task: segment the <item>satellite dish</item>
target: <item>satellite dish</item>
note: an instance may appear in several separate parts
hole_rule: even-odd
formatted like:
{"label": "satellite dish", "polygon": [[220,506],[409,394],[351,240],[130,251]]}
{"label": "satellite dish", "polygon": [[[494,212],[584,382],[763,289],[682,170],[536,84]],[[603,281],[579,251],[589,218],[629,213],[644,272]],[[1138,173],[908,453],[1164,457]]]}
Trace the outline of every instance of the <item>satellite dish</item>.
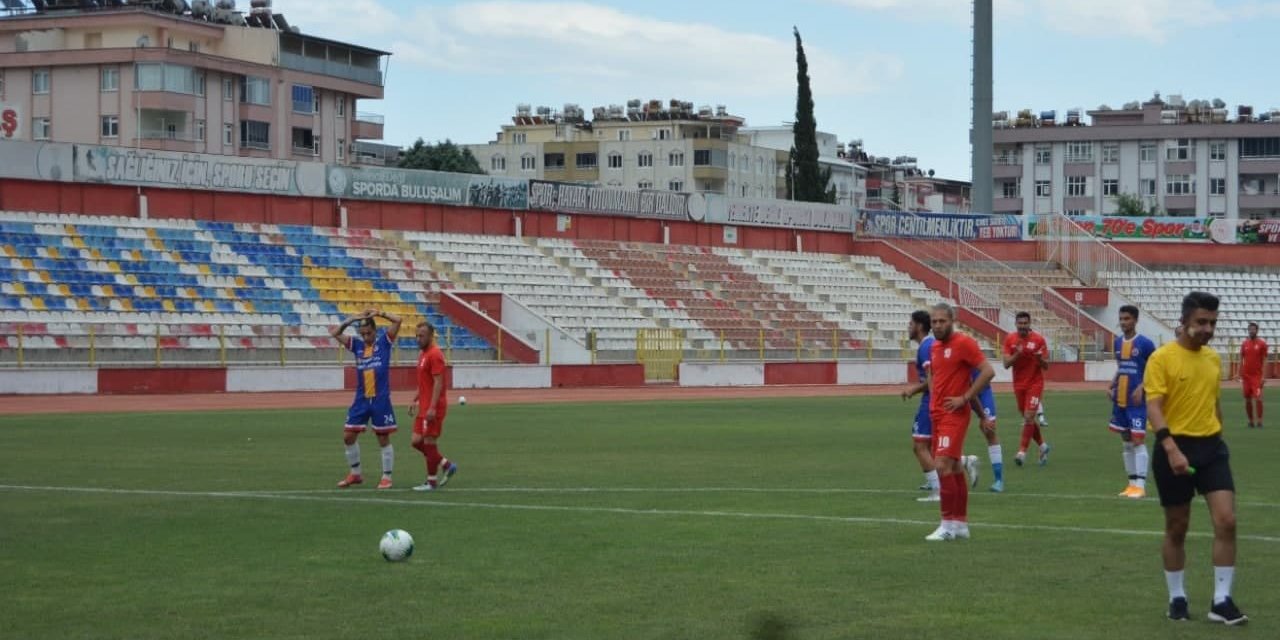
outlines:
{"label": "satellite dish", "polygon": [[146,35],[142,35],[137,39],[135,44],[137,48],[147,48],[150,44],[150,38]]}

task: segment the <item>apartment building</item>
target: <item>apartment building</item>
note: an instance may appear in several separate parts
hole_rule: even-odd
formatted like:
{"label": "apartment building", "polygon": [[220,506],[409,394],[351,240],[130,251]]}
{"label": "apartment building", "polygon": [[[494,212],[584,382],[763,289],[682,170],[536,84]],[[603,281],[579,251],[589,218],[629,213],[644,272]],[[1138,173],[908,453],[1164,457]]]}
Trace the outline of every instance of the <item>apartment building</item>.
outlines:
{"label": "apartment building", "polygon": [[[819,149],[819,162],[822,168],[830,170],[831,174],[828,186],[836,189],[836,203],[860,209],[865,206],[867,169],[854,163],[846,158],[845,145],[840,142],[836,134],[818,131],[816,135]],[[794,144],[793,126],[788,125],[761,127],[745,127],[739,131],[752,146],[768,148],[787,153]],[[785,198],[785,184],[784,191],[777,195]]]}
{"label": "apartment building", "polygon": [[5,132],[9,138],[123,146],[161,150],[345,163],[351,161],[356,140],[383,138],[382,117],[358,112],[359,100],[381,98],[387,52],[308,35],[289,25],[284,17],[256,6],[248,16],[223,10],[218,16],[164,11],[161,3],[94,9],[79,8],[86,3],[47,3],[39,10],[15,11],[0,18],[0,107],[14,120]]}
{"label": "apartment building", "polygon": [[494,142],[465,145],[476,157],[482,168],[492,175],[589,183],[630,188],[730,194],[741,197],[776,198],[786,183],[781,170],[786,165],[787,152],[752,144],[741,131],[744,119],[728,114],[724,106],[694,109],[691,103],[674,100],[668,102],[631,100],[625,109],[620,105],[594,108],[590,120],[579,106],[567,103],[562,111],[519,105],[510,125],[503,125]]}
{"label": "apartment building", "polygon": [[1058,120],[1056,112],[1023,110],[1011,119],[1007,112],[994,114],[994,209],[996,213],[1028,214],[1106,215],[1116,213],[1116,197],[1122,194],[1138,195],[1148,209],[1155,208],[1172,216],[1270,219],[1280,214],[1280,111],[1255,114],[1251,106],[1239,105],[1233,117],[1222,100],[1188,102],[1175,95],[1164,101],[1158,95],[1144,103],[1132,102],[1120,109],[1070,110],[1065,120]]}

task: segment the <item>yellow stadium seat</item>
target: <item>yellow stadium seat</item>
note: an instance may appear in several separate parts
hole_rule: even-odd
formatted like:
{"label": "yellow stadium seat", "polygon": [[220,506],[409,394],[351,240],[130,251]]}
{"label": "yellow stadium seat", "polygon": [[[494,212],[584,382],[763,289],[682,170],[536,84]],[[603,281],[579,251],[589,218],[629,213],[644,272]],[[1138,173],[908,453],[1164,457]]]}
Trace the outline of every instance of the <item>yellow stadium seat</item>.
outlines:
{"label": "yellow stadium seat", "polygon": [[208,264],[200,264],[199,267],[201,274],[208,275],[212,274],[210,268]]}
{"label": "yellow stadium seat", "polygon": [[51,246],[47,247],[47,251],[49,258],[55,259],[59,259],[61,257],[59,252],[57,248]]}
{"label": "yellow stadium seat", "polygon": [[48,310],[43,299],[38,297],[36,298],[32,298],[32,305],[34,310]]}
{"label": "yellow stadium seat", "polygon": [[172,300],[165,299],[162,304],[163,308],[168,312],[176,312],[177,310]]}
{"label": "yellow stadium seat", "polygon": [[16,282],[12,284],[15,294],[19,295],[23,295],[28,294],[24,283],[20,282]]}
{"label": "yellow stadium seat", "polygon": [[102,294],[107,297],[115,297],[114,289],[112,285],[101,285]]}
{"label": "yellow stadium seat", "polygon": [[78,237],[74,237],[72,240],[73,245],[75,248],[82,249],[87,248],[82,238]]}
{"label": "yellow stadium seat", "polygon": [[120,300],[122,307],[125,311],[133,311],[134,308],[130,299],[125,298]]}
{"label": "yellow stadium seat", "polygon": [[121,273],[122,271],[117,261],[112,261],[108,263],[108,267],[111,273]]}

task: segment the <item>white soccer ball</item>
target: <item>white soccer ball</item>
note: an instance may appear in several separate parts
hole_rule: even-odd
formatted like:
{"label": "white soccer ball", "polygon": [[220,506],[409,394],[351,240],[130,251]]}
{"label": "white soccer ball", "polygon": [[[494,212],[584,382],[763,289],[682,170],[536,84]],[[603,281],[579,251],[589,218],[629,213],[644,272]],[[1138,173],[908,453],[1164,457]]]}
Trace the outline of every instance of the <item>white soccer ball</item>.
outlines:
{"label": "white soccer ball", "polygon": [[459,396],[459,404],[465,406],[467,403],[465,396],[461,396],[460,398]]}
{"label": "white soccer ball", "polygon": [[408,532],[400,529],[393,529],[385,533],[380,540],[379,548],[382,555],[388,562],[399,562],[407,559],[412,555],[414,548],[414,540]]}

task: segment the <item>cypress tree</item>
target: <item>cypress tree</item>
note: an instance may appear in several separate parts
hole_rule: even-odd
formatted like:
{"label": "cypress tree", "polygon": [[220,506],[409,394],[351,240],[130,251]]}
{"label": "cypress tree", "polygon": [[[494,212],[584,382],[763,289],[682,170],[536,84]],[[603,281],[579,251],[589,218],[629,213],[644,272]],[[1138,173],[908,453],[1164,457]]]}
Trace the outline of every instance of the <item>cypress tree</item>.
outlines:
{"label": "cypress tree", "polygon": [[792,151],[794,160],[792,197],[796,201],[835,203],[835,189],[826,187],[830,180],[830,170],[822,168],[819,163],[819,149],[816,136],[816,122],[806,56],[798,29],[792,27],[796,43],[797,89],[796,119],[793,128],[794,145]]}

